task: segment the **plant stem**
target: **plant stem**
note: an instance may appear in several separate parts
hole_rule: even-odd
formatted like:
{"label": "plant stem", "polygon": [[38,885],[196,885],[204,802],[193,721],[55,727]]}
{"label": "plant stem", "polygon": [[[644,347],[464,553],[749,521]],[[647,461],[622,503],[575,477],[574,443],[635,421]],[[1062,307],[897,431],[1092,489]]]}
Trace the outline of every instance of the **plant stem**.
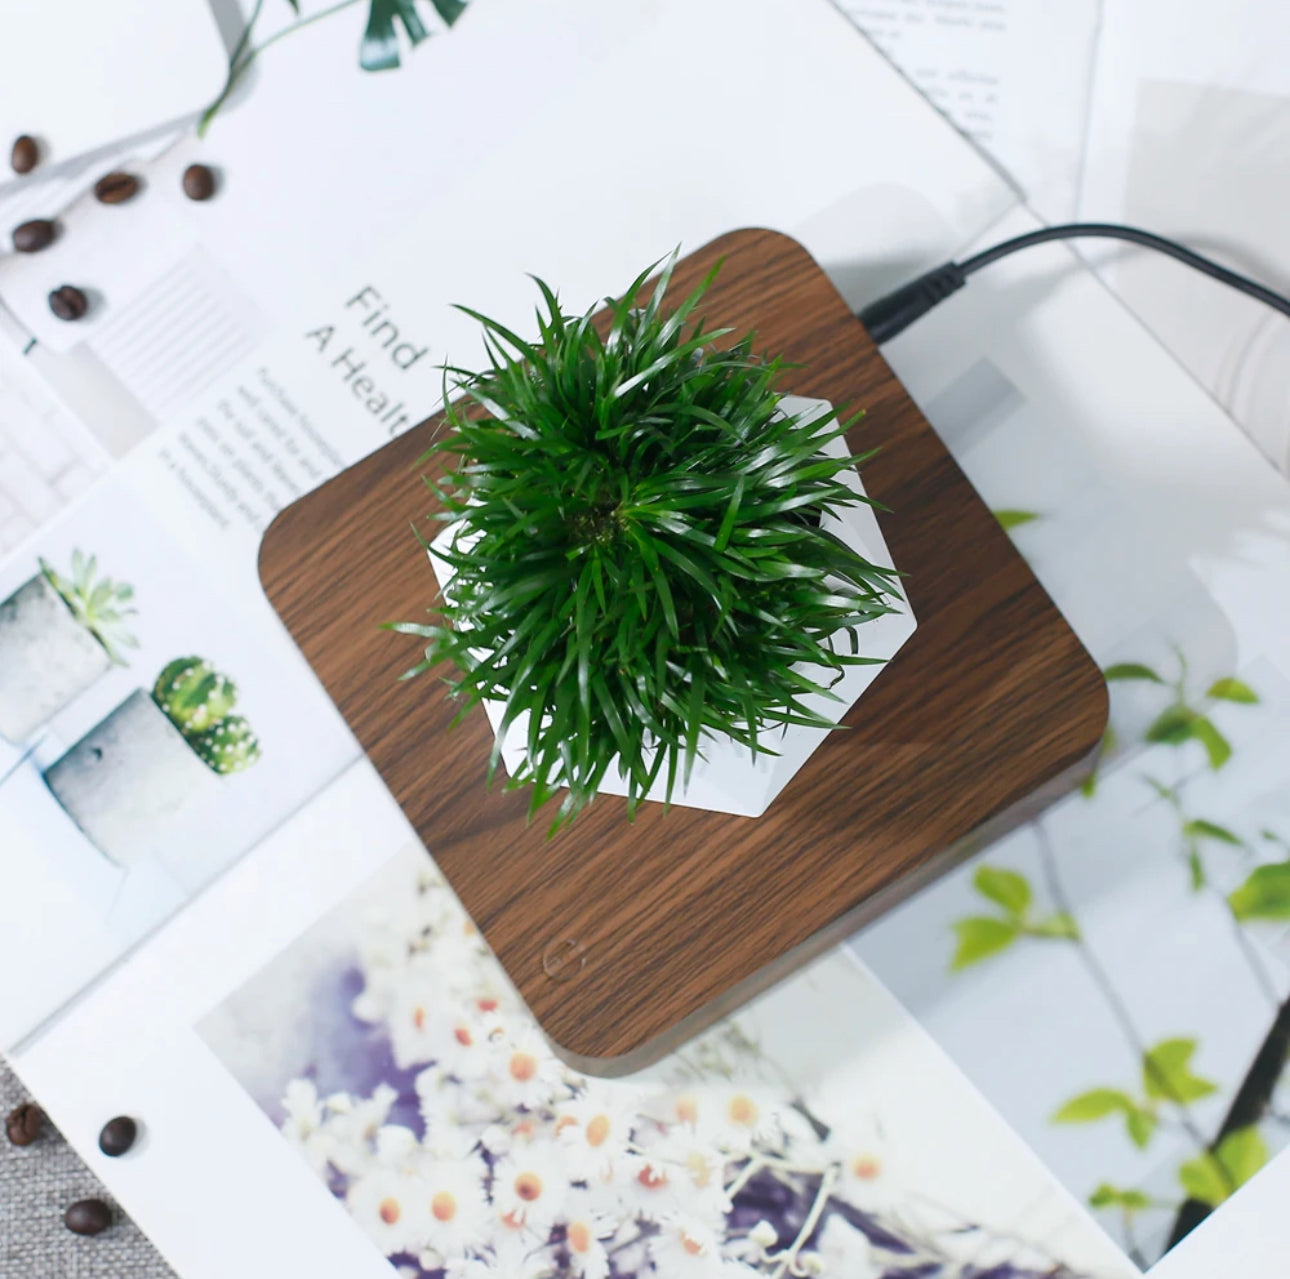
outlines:
{"label": "plant stem", "polygon": [[[780,1262],[770,1279],[782,1279],[792,1266],[797,1274],[795,1265],[800,1249],[810,1238],[817,1225],[831,1194],[832,1189],[837,1179],[837,1170],[831,1167],[823,1174],[813,1205],[793,1243],[778,1256]],[[767,1261],[777,1259],[769,1256]]]}
{"label": "plant stem", "polygon": [[256,0],[253,10],[229,59],[229,68],[224,85],[219,94],[203,113],[198,125],[197,132],[198,137],[204,137],[209,125],[223,104],[227,99],[241,74],[240,60],[248,44],[253,28],[259,17],[265,0]]}
{"label": "plant stem", "polygon": [[1147,1262],[1136,1237],[1133,1222],[1133,1215],[1128,1209],[1124,1209],[1122,1215],[1122,1227],[1125,1244],[1125,1249],[1133,1263],[1145,1271],[1147,1267]]}
{"label": "plant stem", "polygon": [[[1206,1148],[1212,1153],[1225,1138],[1233,1132],[1257,1123],[1268,1113],[1274,1091],[1290,1056],[1290,998],[1281,1006],[1235,1097],[1214,1139]],[[1172,1247],[1209,1215],[1213,1207],[1194,1199],[1188,1199],[1181,1207],[1173,1225],[1167,1246]]]}
{"label": "plant stem", "polygon": [[725,1191],[727,1197],[732,1199],[766,1166],[763,1160],[755,1156],[750,1158],[748,1163],[732,1183]]}
{"label": "plant stem", "polygon": [[635,1235],[614,1245],[606,1250],[606,1255],[612,1257],[625,1250],[642,1242],[657,1233],[657,1229],[648,1229],[644,1226],[638,1226],[638,1230]]}
{"label": "plant stem", "polygon": [[[1274,1009],[1280,1005],[1281,999],[1270,976],[1223,893],[1213,886],[1206,873],[1204,880],[1206,890],[1219,901],[1231,920],[1236,943],[1256,982]],[[1180,777],[1174,787],[1166,788],[1148,777],[1159,790],[1161,799],[1168,803],[1178,821],[1185,851],[1199,851],[1189,844],[1187,829],[1189,818],[1179,793],[1186,778]],[[1242,850],[1249,854],[1249,848],[1242,843]]]}
{"label": "plant stem", "polygon": [[[1150,1072],[1161,1092],[1168,1097],[1178,1111],[1181,1124],[1199,1150],[1207,1149],[1206,1139],[1192,1119],[1187,1104],[1175,1094],[1169,1083],[1152,1064],[1145,1042],[1139,1034],[1127,1007],[1082,932],[1072,941],[1089,976],[1098,989],[1127,1041],[1146,1071]],[[1074,913],[1061,881],[1051,840],[1041,819],[1033,823],[1039,848],[1041,863],[1050,894],[1059,910],[1074,918]]]}
{"label": "plant stem", "polygon": [[198,126],[198,137],[204,137],[211,123],[244,73],[260,54],[283,38],[334,14],[361,2],[361,0],[341,0],[332,6],[303,18],[275,33],[257,47],[247,49],[250,35],[262,8],[264,0],[258,0],[236,49],[230,59],[229,73],[222,91],[203,114]]}
{"label": "plant stem", "polygon": [[1262,992],[1268,1000],[1273,1009],[1279,1008],[1281,998],[1271,977],[1258,954],[1256,949],[1223,895],[1215,890],[1215,896],[1220,897],[1229,915],[1236,943]]}

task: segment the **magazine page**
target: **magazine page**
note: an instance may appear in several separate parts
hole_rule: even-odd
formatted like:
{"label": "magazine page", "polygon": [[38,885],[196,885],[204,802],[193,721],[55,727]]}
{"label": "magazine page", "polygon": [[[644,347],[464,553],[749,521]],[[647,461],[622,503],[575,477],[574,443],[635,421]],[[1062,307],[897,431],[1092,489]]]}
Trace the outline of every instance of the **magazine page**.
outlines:
{"label": "magazine page", "polygon": [[[1128,1253],[1145,1268],[1227,1201],[1283,1149],[1284,1042],[1290,975],[1282,886],[1290,875],[1290,643],[1288,636],[1290,489],[1223,413],[1063,247],[1011,261],[886,348],[889,357],[1106,674],[1111,694],[1110,730],[1095,776],[1075,793],[864,931],[850,944],[1074,1193],[1085,1199]],[[1034,224],[1018,212],[991,240]]]}
{"label": "magazine page", "polygon": [[[1290,68],[1268,50],[1284,48],[1290,37],[1290,13],[1285,6],[1245,0],[1218,8],[1200,7],[1187,23],[1176,23],[1174,7],[1161,0],[1107,0],[1088,127],[1088,160],[1081,182],[1080,216],[1091,219],[1123,221],[1169,235],[1283,292],[1290,272],[1290,242],[1281,210],[1287,197],[1286,147],[1290,134]],[[1157,256],[1086,244],[1085,255],[1124,300],[1244,428],[1279,469],[1290,468],[1290,323],[1267,307]]]}

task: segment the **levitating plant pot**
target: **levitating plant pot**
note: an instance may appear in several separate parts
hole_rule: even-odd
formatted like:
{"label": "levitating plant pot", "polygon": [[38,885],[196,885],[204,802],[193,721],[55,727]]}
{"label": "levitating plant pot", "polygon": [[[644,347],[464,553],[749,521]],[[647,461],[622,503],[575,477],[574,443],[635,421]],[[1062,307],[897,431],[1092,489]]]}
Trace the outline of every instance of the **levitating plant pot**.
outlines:
{"label": "levitating plant pot", "polygon": [[0,605],[0,735],[12,743],[22,742],[102,676],[111,666],[110,654],[97,637],[74,616],[71,608],[43,573],[39,573]]}
{"label": "levitating plant pot", "polygon": [[147,691],[138,689],[47,770],[44,778],[58,801],[95,846],[114,863],[127,867],[150,850],[176,816],[198,799],[218,793],[219,779]]}
{"label": "levitating plant pot", "polygon": [[[765,744],[776,753],[752,756],[748,748],[724,736],[708,736],[701,744],[702,758],[696,762],[688,784],[674,787],[671,804],[748,817],[760,817],[833,729],[790,724],[767,735]],[[800,663],[795,669],[815,682],[829,687],[832,697],[809,693],[801,699],[810,709],[836,725],[843,719],[918,627],[912,612],[906,605],[901,611],[884,614],[866,623],[862,632],[863,652],[874,664],[848,667],[840,678],[822,668]],[[874,565],[896,569],[871,507],[858,504],[824,516],[820,525]],[[509,775],[517,775],[525,762],[529,716],[521,715],[507,729],[501,748],[501,761]],[[809,421],[828,415],[832,407],[826,400],[784,395],[780,400],[780,412]],[[455,533],[450,525],[430,545],[430,560],[441,589],[446,592],[454,576],[453,568],[443,557]],[[626,780],[612,767],[596,789],[601,794],[627,796]],[[483,704],[495,736],[501,731],[506,707],[497,700],[486,700]],[[859,472],[850,467],[838,476],[854,493],[865,496]],[[644,798],[659,803],[667,799],[665,779],[659,779]],[[845,457],[849,451],[841,440],[831,440],[821,451],[831,457]],[[831,640],[832,647],[844,652],[847,639],[839,634]]]}
{"label": "levitating plant pot", "polygon": [[[386,446],[279,515],[264,540],[259,566],[270,599],[548,1037],[577,1069],[612,1075],[642,1067],[826,949],[1082,779],[1105,728],[1107,700],[1101,673],[875,348],[845,301],[801,246],[774,232],[743,231],[722,238],[676,268],[679,289],[695,288],[725,260],[703,307],[710,321],[737,335],[755,330],[759,349],[782,352],[791,365],[782,387],[868,411],[851,443],[881,451],[862,466],[866,490],[892,511],[878,514],[897,568],[900,615],[911,593],[919,627],[856,704],[758,818],[643,802],[628,822],[623,800],[601,795],[558,831],[532,817],[527,795],[484,783],[494,736],[486,716],[434,689],[417,698],[391,688],[411,658],[371,631],[373,617],[399,618],[434,589],[425,559],[390,530],[427,515],[451,521],[459,510],[443,498],[456,458],[439,455],[419,465],[433,487],[431,499],[410,481],[428,448],[450,437],[458,416],[448,412]],[[857,629],[862,652],[868,651],[881,616]],[[612,304],[591,321],[604,334],[619,314]]]}

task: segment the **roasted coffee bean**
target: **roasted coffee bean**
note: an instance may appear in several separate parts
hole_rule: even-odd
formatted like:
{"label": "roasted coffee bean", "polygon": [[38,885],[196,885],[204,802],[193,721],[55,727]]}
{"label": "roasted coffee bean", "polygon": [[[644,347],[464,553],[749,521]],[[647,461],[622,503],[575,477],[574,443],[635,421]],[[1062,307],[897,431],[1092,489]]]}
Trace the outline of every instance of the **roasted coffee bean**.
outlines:
{"label": "roasted coffee bean", "polygon": [[89,301],[83,291],[73,285],[64,285],[49,294],[49,306],[54,315],[61,320],[70,322],[79,320],[88,312]]}
{"label": "roasted coffee bean", "polygon": [[138,1130],[136,1121],[128,1116],[119,1116],[110,1120],[101,1131],[99,1139],[99,1148],[108,1157],[120,1157],[130,1150],[136,1139]]}
{"label": "roasted coffee bean", "polygon": [[113,1215],[110,1206],[99,1198],[88,1198],[74,1203],[66,1210],[64,1221],[67,1229],[79,1235],[92,1236],[101,1233],[112,1225]]}
{"label": "roasted coffee bean", "polygon": [[42,250],[52,243],[57,233],[57,226],[53,221],[45,219],[35,219],[24,223],[15,228],[12,233],[12,240],[15,251],[26,253],[33,253]]}
{"label": "roasted coffee bean", "polygon": [[203,201],[210,199],[215,194],[216,180],[213,171],[207,166],[200,164],[193,164],[185,170],[182,180],[182,186],[185,193],[192,201]]}
{"label": "roasted coffee bean", "polygon": [[31,172],[37,165],[39,161],[39,150],[38,145],[32,137],[24,134],[15,139],[11,153],[11,166],[14,172],[21,175]]}
{"label": "roasted coffee bean", "polygon": [[8,1139],[14,1146],[25,1147],[34,1143],[41,1135],[45,1120],[44,1112],[36,1104],[28,1102],[20,1105],[7,1116],[6,1131]]}
{"label": "roasted coffee bean", "polygon": [[95,199],[104,204],[118,204],[129,200],[137,194],[140,184],[137,178],[124,172],[114,172],[106,175],[97,182],[94,188]]}

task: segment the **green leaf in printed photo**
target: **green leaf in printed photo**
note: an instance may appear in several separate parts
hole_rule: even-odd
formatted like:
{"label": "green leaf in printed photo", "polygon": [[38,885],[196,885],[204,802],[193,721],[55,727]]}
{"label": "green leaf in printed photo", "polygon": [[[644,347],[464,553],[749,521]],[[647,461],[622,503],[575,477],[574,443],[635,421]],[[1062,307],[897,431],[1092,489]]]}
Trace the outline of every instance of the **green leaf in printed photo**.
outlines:
{"label": "green leaf in printed photo", "polygon": [[75,618],[101,643],[115,665],[126,665],[121,649],[138,647],[138,641],[126,620],[137,612],[131,605],[134,595],[133,587],[129,583],[116,581],[99,573],[97,556],[86,556],[78,549],[73,551],[70,577],[63,577],[45,560],[40,560],[41,571],[71,610]]}
{"label": "green leaf in printed photo", "polygon": [[1142,1149],[1147,1147],[1156,1131],[1159,1120],[1153,1108],[1138,1102],[1124,1091],[1108,1088],[1096,1088],[1072,1098],[1051,1117],[1054,1124],[1081,1124],[1094,1122],[1116,1115],[1123,1117],[1126,1134],[1135,1147]]}
{"label": "green leaf in printed photo", "polygon": [[1088,1201],[1090,1206],[1096,1209],[1107,1208],[1120,1208],[1127,1212],[1140,1212],[1155,1206],[1157,1202],[1144,1192],[1136,1189],[1122,1189],[1103,1182],[1091,1194]]}
{"label": "green leaf in printed photo", "polygon": [[1104,675],[1108,682],[1125,681],[1147,681],[1162,685],[1165,681],[1151,668],[1142,663],[1124,663],[1114,664],[1105,668]]}
{"label": "green leaf in printed photo", "polygon": [[1025,877],[1014,871],[982,865],[975,874],[974,885],[979,893],[1000,906],[1009,914],[1019,916],[1028,910],[1032,900],[1032,891]]}
{"label": "green leaf in printed photo", "polygon": [[1143,1056],[1143,1085],[1146,1096],[1155,1101],[1170,1101],[1176,1103],[1188,1103],[1209,1096],[1217,1090],[1216,1084],[1193,1073],[1189,1064],[1197,1049],[1197,1040],[1189,1038],[1173,1038],[1157,1044]]}
{"label": "green leaf in printed photo", "polygon": [[993,513],[1004,530],[1010,532],[1027,524],[1040,520],[1042,517],[1039,513],[1027,510],[1012,508],[996,509]]}
{"label": "green leaf in printed photo", "polygon": [[[413,48],[431,35],[417,10],[417,0],[371,0],[368,21],[360,49],[360,63],[365,70],[375,71],[399,68],[401,60],[399,35],[395,24],[400,24]],[[431,0],[434,9],[447,26],[452,26],[466,9],[465,0]]]}
{"label": "green leaf in printed photo", "polygon": [[1215,1148],[1185,1162],[1179,1169],[1179,1181],[1189,1197],[1212,1208],[1224,1202],[1267,1164],[1269,1154],[1267,1145],[1256,1126],[1251,1125],[1229,1133]]}
{"label": "green leaf in printed photo", "polygon": [[1051,1122],[1061,1125],[1093,1123],[1115,1115],[1123,1118],[1126,1135],[1135,1147],[1143,1149],[1149,1145],[1161,1122],[1160,1109],[1163,1103],[1185,1113],[1189,1104],[1212,1094],[1218,1088],[1214,1083],[1195,1074],[1189,1065],[1199,1046],[1193,1038],[1171,1038],[1143,1051],[1141,1064],[1142,1094],[1136,1097],[1125,1089],[1097,1087],[1071,1098],[1053,1114]]}
{"label": "green leaf in printed photo", "polygon": [[1017,871],[981,864],[975,871],[972,882],[976,892],[1002,911],[1002,916],[973,916],[958,920],[952,925],[958,943],[951,961],[951,970],[959,971],[1003,951],[1020,938],[1078,941],[1080,934],[1074,919],[1064,910],[1037,915],[1033,912],[1034,894],[1029,881]]}
{"label": "green leaf in printed photo", "polygon": [[1203,749],[1211,770],[1218,771],[1228,762],[1232,754],[1231,744],[1210,715],[1207,703],[1224,702],[1250,706],[1258,704],[1260,698],[1247,683],[1233,676],[1219,678],[1209,686],[1202,699],[1194,700],[1188,691],[1188,667],[1184,654],[1177,650],[1178,675],[1172,680],[1166,679],[1152,666],[1137,662],[1119,662],[1106,667],[1103,674],[1109,683],[1136,682],[1158,685],[1172,691],[1172,700],[1154,718],[1144,733],[1144,741],[1149,744],[1182,747],[1189,743],[1199,744]]}
{"label": "green leaf in printed photo", "polygon": [[1247,705],[1257,704],[1260,699],[1249,685],[1233,677],[1226,677],[1216,681],[1208,690],[1207,696],[1214,699],[1224,700]]}
{"label": "green leaf in printed photo", "polygon": [[552,831],[574,819],[602,788],[621,783],[630,819],[644,798],[693,803],[692,780],[721,760],[745,772],[783,750],[799,729],[831,729],[872,678],[913,630],[857,470],[872,454],[852,454],[836,409],[823,402],[788,399],[778,385],[784,361],[755,351],[753,336],[706,329],[699,310],[716,271],[674,309],[664,309],[675,254],[642,305],[637,303],[657,263],[632,282],[600,328],[592,312],[569,314],[545,282],[534,341],[463,306],[481,326],[488,363],[481,373],[451,368],[460,397],[448,401],[441,435],[421,461],[445,461],[448,471],[426,482],[438,503],[435,538],[421,537],[442,588],[430,623],[400,622],[389,628],[427,641],[410,677],[445,663],[462,715],[480,703],[497,712],[490,776],[504,758],[511,788],[530,788],[530,817],[563,789]]}
{"label": "green leaf in printed photo", "polygon": [[1012,944],[1020,934],[1017,925],[1009,920],[974,915],[954,922],[953,927],[958,943],[951,964],[953,970],[958,971],[1002,951]]}
{"label": "green leaf in printed photo", "polygon": [[100,574],[97,558],[74,549],[69,573],[65,575],[44,559],[38,561],[39,571],[0,604],[0,736],[13,744],[27,740],[90,687],[113,666],[126,666],[123,650],[139,646],[128,621],[135,615],[132,586]]}
{"label": "green leaf in printed photo", "polygon": [[1242,922],[1256,921],[1279,922],[1290,920],[1290,861],[1280,863],[1263,865],[1254,869],[1244,882],[1229,894],[1227,900],[1235,918]]}
{"label": "green leaf in printed photo", "polygon": [[235,683],[202,658],[187,657],[173,660],[160,672],[151,692],[136,690],[51,766],[43,776],[52,793],[94,846],[114,863],[128,868],[150,852],[177,816],[201,799],[215,799],[228,776],[249,768],[260,759],[260,743],[243,716],[230,714],[237,698]]}

